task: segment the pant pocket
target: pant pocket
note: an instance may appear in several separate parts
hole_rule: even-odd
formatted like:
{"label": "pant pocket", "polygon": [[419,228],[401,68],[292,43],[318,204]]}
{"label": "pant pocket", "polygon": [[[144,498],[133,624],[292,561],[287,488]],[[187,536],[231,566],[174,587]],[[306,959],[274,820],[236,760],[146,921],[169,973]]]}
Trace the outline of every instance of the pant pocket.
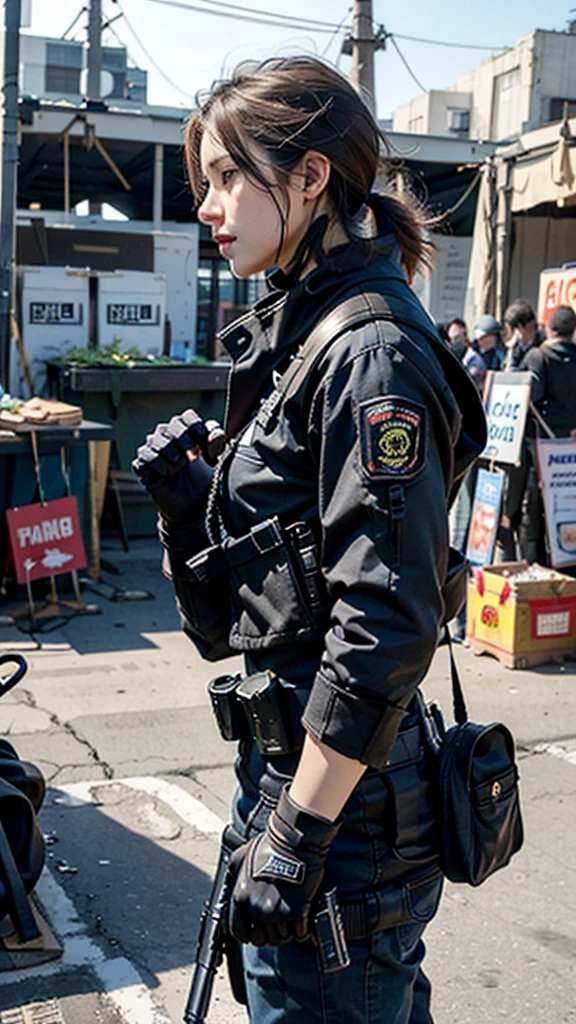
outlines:
{"label": "pant pocket", "polygon": [[431,921],[438,909],[443,886],[443,879],[439,877],[432,880],[418,881],[409,883],[404,887],[403,894],[408,921],[396,927],[396,936],[399,948],[403,955],[409,955],[418,943],[427,925]]}
{"label": "pant pocket", "polygon": [[439,852],[438,829],[438,800],[436,775],[432,758],[426,747],[422,747],[419,759],[413,763],[384,771],[389,793],[390,846],[397,859],[408,864],[424,864],[438,857]]}

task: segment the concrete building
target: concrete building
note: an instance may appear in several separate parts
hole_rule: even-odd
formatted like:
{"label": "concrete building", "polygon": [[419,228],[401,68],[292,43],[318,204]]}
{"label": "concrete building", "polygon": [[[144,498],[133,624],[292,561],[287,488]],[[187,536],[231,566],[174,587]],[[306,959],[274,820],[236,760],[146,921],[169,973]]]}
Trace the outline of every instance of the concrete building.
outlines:
{"label": "concrete building", "polygon": [[422,94],[396,110],[393,119],[394,131],[502,142],[513,140],[521,135],[562,119],[566,102],[570,117],[576,112],[576,20],[565,33],[538,29],[519,39],[515,46],[485,60],[472,70],[456,79],[446,90],[435,90]]}
{"label": "concrete building", "polygon": [[[22,33],[20,39],[20,94],[54,102],[64,101],[76,105],[81,103],[85,92],[85,78],[87,71],[87,45],[82,42],[33,36]],[[139,104],[147,104],[147,71],[129,65],[125,47],[103,47],[102,49],[102,95],[108,102],[127,101]]]}

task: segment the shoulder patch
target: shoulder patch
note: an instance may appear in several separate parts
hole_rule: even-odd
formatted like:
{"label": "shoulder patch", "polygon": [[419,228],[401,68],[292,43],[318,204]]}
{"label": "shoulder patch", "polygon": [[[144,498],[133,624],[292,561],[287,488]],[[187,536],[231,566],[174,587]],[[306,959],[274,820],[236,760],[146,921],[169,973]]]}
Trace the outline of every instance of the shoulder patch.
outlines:
{"label": "shoulder patch", "polygon": [[392,395],[371,400],[360,405],[360,436],[363,469],[372,477],[391,478],[412,478],[424,467],[426,448],[426,408],[406,397]]}

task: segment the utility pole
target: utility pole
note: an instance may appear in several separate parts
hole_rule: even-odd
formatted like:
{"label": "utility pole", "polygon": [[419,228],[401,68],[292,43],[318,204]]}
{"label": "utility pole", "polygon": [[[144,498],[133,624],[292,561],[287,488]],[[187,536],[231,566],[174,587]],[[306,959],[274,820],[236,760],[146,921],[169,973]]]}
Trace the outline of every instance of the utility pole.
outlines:
{"label": "utility pole", "polygon": [[[92,103],[97,104],[101,102],[102,43],[102,19],[101,0],[89,0],[88,17],[88,51],[87,100],[88,104]],[[89,215],[101,216],[102,206],[100,202],[89,200]]]}
{"label": "utility pole", "polygon": [[89,5],[88,36],[88,60],[87,101],[100,101],[101,97],[102,45],[101,41],[102,29],[102,19],[101,0],[90,0]]}
{"label": "utility pole", "polygon": [[3,73],[0,85],[3,93],[2,113],[0,210],[0,381],[7,392],[9,390],[10,344],[11,338],[10,317],[14,288],[15,262],[15,237],[18,153],[19,43],[21,8],[21,0],[5,0],[4,15],[4,30],[2,44],[2,59]]}
{"label": "utility pole", "polygon": [[353,64],[350,77],[359,90],[364,100],[376,116],[374,73],[374,51],[386,48],[386,32],[381,28],[375,37],[373,27],[372,0],[354,0],[353,17],[353,34],[345,39],[342,48],[342,53],[353,56]]}

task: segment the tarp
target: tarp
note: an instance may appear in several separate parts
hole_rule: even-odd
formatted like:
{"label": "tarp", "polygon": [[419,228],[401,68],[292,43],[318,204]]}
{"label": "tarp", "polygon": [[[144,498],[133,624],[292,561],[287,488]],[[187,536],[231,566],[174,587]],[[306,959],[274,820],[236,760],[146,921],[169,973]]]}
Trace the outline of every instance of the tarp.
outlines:
{"label": "tarp", "polygon": [[531,209],[544,202],[558,202],[567,204],[576,203],[576,139],[561,138],[557,146],[551,151],[544,153],[537,153],[518,159],[514,166],[512,180],[512,198],[511,207],[513,213]]}
{"label": "tarp", "polygon": [[494,240],[496,191],[493,165],[487,162],[483,165],[477,205],[471,257],[469,267],[465,309],[465,321],[472,328],[483,313],[493,310],[495,275],[495,249]]}

